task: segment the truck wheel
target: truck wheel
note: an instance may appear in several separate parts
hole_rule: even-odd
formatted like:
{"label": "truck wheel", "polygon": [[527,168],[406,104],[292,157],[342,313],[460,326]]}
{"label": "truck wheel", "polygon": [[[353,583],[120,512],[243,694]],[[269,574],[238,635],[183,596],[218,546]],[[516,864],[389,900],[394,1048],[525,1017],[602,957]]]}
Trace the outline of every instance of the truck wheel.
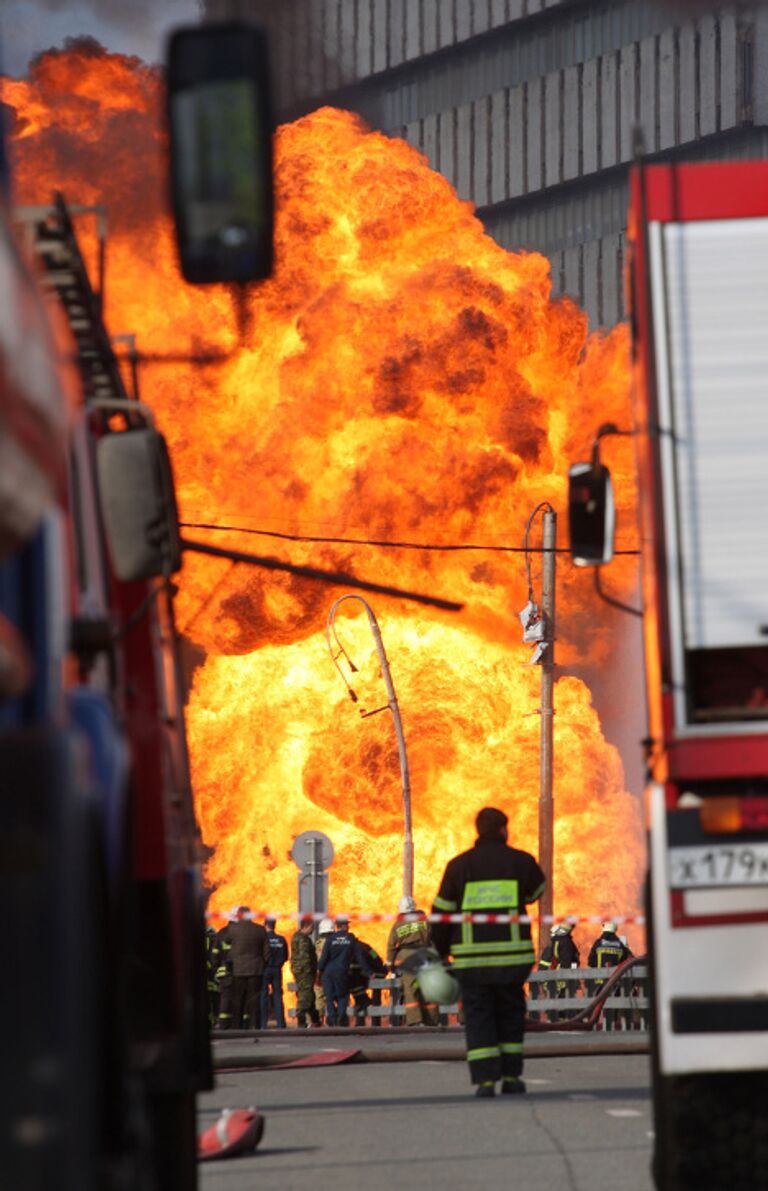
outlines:
{"label": "truck wheel", "polygon": [[197,1191],[197,1129],[195,1092],[153,1092],[148,1097],[148,1109],[152,1138],[152,1155],[157,1191]]}
{"label": "truck wheel", "polygon": [[657,1088],[662,1088],[655,1116],[662,1128],[657,1131],[653,1173],[657,1186],[665,1191],[747,1191],[768,1186],[768,1123],[764,1107],[768,1100],[768,1072],[735,1072],[663,1078]]}

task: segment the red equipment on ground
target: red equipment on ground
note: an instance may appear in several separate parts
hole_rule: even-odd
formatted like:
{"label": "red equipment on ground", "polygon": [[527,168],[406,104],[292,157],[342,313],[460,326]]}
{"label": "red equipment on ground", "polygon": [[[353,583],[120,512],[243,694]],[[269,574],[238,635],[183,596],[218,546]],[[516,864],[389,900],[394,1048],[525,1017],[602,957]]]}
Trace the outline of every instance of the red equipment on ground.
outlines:
{"label": "red equipment on ground", "polygon": [[263,1136],[264,1128],[264,1118],[254,1107],[244,1109],[224,1109],[217,1121],[202,1133],[198,1139],[198,1161],[207,1161],[241,1156],[255,1150]]}

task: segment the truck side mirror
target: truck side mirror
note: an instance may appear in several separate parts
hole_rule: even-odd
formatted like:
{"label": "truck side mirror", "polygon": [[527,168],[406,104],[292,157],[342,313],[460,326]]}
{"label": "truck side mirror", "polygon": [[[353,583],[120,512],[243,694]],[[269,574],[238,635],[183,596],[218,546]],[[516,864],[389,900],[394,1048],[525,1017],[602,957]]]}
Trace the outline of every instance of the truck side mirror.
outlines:
{"label": "truck side mirror", "polygon": [[97,471],[100,500],[112,566],[118,580],[130,581],[170,575],[181,568],[181,551],[177,510],[171,466],[165,439],[155,428],[143,427],[108,434],[97,441]]}
{"label": "truck side mirror", "polygon": [[598,566],[611,561],[614,549],[615,510],[611,477],[608,469],[595,458],[590,463],[575,463],[569,470],[569,493],[568,502],[570,549],[573,562],[579,566]]}
{"label": "truck side mirror", "polygon": [[262,30],[244,21],[179,28],[170,36],[167,59],[167,93],[173,211],[182,275],[190,283],[245,283],[270,277],[273,265],[273,177],[272,144],[273,124],[267,38]]}

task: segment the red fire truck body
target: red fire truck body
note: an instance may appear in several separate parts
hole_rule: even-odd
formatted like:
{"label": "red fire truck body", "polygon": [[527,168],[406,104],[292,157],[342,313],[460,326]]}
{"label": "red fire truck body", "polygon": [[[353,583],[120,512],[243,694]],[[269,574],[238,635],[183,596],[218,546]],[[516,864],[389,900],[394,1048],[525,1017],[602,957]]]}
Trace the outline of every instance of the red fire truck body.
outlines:
{"label": "red fire truck body", "polygon": [[[126,582],[115,573],[96,464],[103,439],[124,439],[150,415],[126,392],[64,201],[27,212],[19,224],[0,198],[0,687],[0,790],[3,800],[3,879],[7,968],[2,997],[6,1025],[2,1168],[17,1191],[45,1186],[82,1191],[108,1186],[189,1191],[197,1184],[195,1093],[212,1082],[206,990],[201,845],[193,810],[169,572]],[[25,247],[38,256],[39,269],[31,269]]]}
{"label": "red fire truck body", "polygon": [[639,473],[646,681],[648,709],[649,948],[652,964],[657,1186],[711,1188],[768,1185],[765,1149],[768,1138],[768,974],[765,956],[768,892],[768,406],[768,162],[637,167],[632,173],[629,288],[633,320],[635,432]]}
{"label": "red fire truck body", "polygon": [[[20,1191],[54,1187],[59,1191],[192,1191],[197,1185],[196,1091],[212,1086],[201,842],[194,814],[185,733],[179,651],[173,616],[173,576],[181,569],[182,549],[221,553],[201,543],[181,542],[171,464],[152,412],[138,400],[138,356],[119,362],[103,317],[106,216],[102,208],[70,208],[59,193],[51,206],[11,211],[12,171],[0,129],[0,868],[3,878],[4,944],[3,1019],[6,1026],[0,1166],[4,1186]],[[166,80],[170,186],[181,273],[192,283],[250,283],[271,275],[273,252],[272,123],[268,49],[263,34],[247,22],[176,29],[168,43]],[[72,219],[96,220],[98,278],[89,276]],[[240,553],[237,560],[270,567],[298,568]],[[339,575],[297,568],[311,577],[339,581]]]}

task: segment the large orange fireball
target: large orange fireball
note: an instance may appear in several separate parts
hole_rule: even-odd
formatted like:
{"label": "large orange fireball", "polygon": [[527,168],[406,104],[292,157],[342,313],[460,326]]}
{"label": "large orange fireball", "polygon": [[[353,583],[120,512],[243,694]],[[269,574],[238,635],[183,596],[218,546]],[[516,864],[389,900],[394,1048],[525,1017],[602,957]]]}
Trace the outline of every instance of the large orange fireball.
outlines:
{"label": "large orange fireball", "polygon": [[[487,236],[469,204],[405,142],[370,131],[351,113],[324,108],[277,132],[277,271],[249,297],[249,338],[238,350],[232,299],[223,287],[195,291],[179,280],[164,206],[158,77],[142,64],[88,43],[41,55],[24,81],[6,80],[2,95],[12,114],[17,199],[40,203],[60,188],[71,202],[104,203],[110,223],[107,311],[112,331],[137,331],[141,349],[174,353],[206,345],[235,352],[216,367],[147,365],[142,396],[154,406],[171,443],[183,520],[227,530],[196,529],[192,535],[462,600],[467,610],[456,617],[392,599],[374,599],[401,707],[411,768],[418,899],[429,903],[447,857],[471,843],[473,815],[488,802],[507,810],[514,842],[536,851],[539,747],[538,673],[515,616],[529,596],[523,556],[503,548],[519,547],[529,513],[544,499],[563,513],[567,464],[586,451],[600,422],[627,422],[626,333],[589,336],[586,316],[570,299],[551,300],[548,262],[538,254],[508,253]],[[324,830],[337,846],[331,884],[333,909],[391,912],[401,891],[402,805],[396,744],[390,712],[360,719],[329,657],[323,629],[328,609],[341,592],[313,582],[197,557],[186,561],[178,601],[179,627],[206,655],[196,672],[187,710],[196,801],[205,841],[215,849],[208,866],[214,909],[241,903],[282,912],[295,906],[297,872],[287,854],[296,833]],[[620,756],[605,742],[589,690],[573,673],[558,680],[555,693],[555,910],[583,914],[636,911],[641,854],[638,805],[624,787]],[[595,641],[592,592],[562,555],[558,570],[558,661],[570,671],[613,643]],[[373,712],[387,700],[367,619],[351,602],[337,617],[338,635],[355,663],[358,706]],[[622,442],[610,450],[624,515],[633,501],[630,449]],[[534,554],[531,577],[537,591],[541,567]],[[285,536],[285,540],[246,536],[254,530]]]}

